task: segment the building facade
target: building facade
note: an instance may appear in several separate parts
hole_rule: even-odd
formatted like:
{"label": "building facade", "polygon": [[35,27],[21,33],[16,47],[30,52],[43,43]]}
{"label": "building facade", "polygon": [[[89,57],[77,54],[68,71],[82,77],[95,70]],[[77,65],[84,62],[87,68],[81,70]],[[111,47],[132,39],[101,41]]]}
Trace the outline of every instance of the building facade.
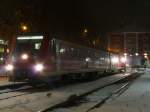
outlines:
{"label": "building facade", "polygon": [[141,60],[144,58],[145,58],[149,59],[150,57],[150,32],[118,32],[112,33],[113,32],[109,33],[108,34],[108,51],[113,52],[111,51],[118,53],[122,54],[120,55],[125,55],[129,56],[130,61],[132,57],[132,62],[129,62],[136,65],[137,65],[141,64]]}
{"label": "building facade", "polygon": [[125,53],[132,54],[132,55],[136,53],[140,53],[138,54],[145,53],[150,53],[150,32],[118,32],[112,33],[113,32],[109,33],[108,34],[108,50],[111,51],[121,53]]}

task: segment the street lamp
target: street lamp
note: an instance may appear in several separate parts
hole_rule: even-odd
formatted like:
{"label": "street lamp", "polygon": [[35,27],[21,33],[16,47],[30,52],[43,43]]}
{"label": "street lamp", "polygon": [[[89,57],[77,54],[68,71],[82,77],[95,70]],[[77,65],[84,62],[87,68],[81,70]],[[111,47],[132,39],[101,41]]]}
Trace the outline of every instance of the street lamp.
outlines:
{"label": "street lamp", "polygon": [[82,31],[82,35],[83,37],[87,37],[88,33],[88,30],[87,29],[83,29]]}
{"label": "street lamp", "polygon": [[28,27],[26,25],[22,25],[21,28],[23,32],[24,30],[24,32],[28,30]]}
{"label": "street lamp", "polygon": [[139,54],[137,53],[134,54],[137,56],[139,56]]}
{"label": "street lamp", "polygon": [[84,29],[84,33],[87,33],[89,31],[86,29]]}
{"label": "street lamp", "polygon": [[144,52],[144,56],[147,56],[149,54],[145,53]]}
{"label": "street lamp", "polygon": [[124,56],[127,56],[127,53],[124,53]]}

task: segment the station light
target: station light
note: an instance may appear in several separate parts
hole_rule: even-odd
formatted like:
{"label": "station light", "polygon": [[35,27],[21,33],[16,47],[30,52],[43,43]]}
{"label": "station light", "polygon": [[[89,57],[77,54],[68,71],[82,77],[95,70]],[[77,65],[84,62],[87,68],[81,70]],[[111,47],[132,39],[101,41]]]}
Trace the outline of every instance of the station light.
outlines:
{"label": "station light", "polygon": [[2,57],[0,59],[2,61],[5,59]]}
{"label": "station light", "polygon": [[124,63],[128,60],[127,59],[126,57],[121,57],[121,60],[119,60],[123,63]]}
{"label": "station light", "polygon": [[115,64],[117,64],[119,62],[119,58],[117,57],[113,57],[112,59],[112,63]]}
{"label": "station light", "polygon": [[9,64],[5,66],[5,69],[8,71],[12,71],[14,68],[15,67],[11,64]]}
{"label": "station light", "polygon": [[35,71],[40,72],[42,72],[44,68],[43,64],[39,63],[34,66]]}
{"label": "station light", "polygon": [[91,61],[90,60],[90,58],[88,57],[84,60],[87,62]]}
{"label": "station light", "polygon": [[124,53],[124,56],[127,56],[127,53]]}
{"label": "station light", "polygon": [[147,56],[149,54],[145,53],[144,52],[144,56]]}
{"label": "station light", "polygon": [[87,33],[89,31],[86,29],[84,29],[84,33]]}
{"label": "station light", "polygon": [[8,49],[5,51],[8,53],[11,51]]}
{"label": "station light", "polygon": [[67,50],[65,48],[61,48],[59,52],[62,53],[63,53]]}
{"label": "station light", "polygon": [[146,55],[143,57],[147,59],[149,57]]}
{"label": "station light", "polygon": [[16,38],[18,39],[16,40],[32,40],[39,39],[43,39],[43,36],[20,36]]}
{"label": "station light", "polygon": [[28,59],[28,54],[22,54],[21,57],[21,59],[26,60]]}
{"label": "station light", "polygon": [[29,28],[25,25],[24,25],[21,27],[23,31],[27,31],[28,29]]}
{"label": "station light", "polygon": [[130,54],[130,58],[131,57],[134,55]]}
{"label": "station light", "polygon": [[135,53],[136,56],[139,56],[139,53]]}

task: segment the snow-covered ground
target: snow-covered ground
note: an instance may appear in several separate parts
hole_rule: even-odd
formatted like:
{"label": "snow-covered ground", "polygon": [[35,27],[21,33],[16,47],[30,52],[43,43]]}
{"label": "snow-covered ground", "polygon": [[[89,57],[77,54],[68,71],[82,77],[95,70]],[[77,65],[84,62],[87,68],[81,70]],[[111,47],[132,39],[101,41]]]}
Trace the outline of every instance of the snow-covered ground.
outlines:
{"label": "snow-covered ground", "polygon": [[99,103],[102,102],[109,97],[117,90],[121,88],[123,85],[124,87],[124,83],[123,83],[116,85],[116,84],[108,86],[93,93],[88,95],[83,99],[82,98],[81,103],[79,100],[79,104],[66,107],[62,107],[55,109],[51,111],[47,111],[50,112],[85,112],[89,111],[95,106]]}
{"label": "snow-covered ground", "polygon": [[4,80],[0,80],[0,86],[7,86],[15,84],[22,84],[27,82],[10,82],[6,79]]}
{"label": "snow-covered ground", "polygon": [[[118,75],[111,76],[96,80],[91,82],[78,84],[72,85],[70,85],[63,87],[48,91],[37,91],[34,93],[25,95],[12,98],[5,100],[1,100],[0,103],[0,112],[36,112],[47,108],[64,101],[68,99],[69,96],[74,95],[74,94],[79,95],[94,89],[116,81],[120,79],[129,75],[130,74],[116,74]],[[0,95],[0,99],[6,97],[5,95]],[[16,94],[21,94],[19,93],[13,93],[12,91],[11,95]],[[27,92],[22,91],[22,95],[23,94]]]}
{"label": "snow-covered ground", "polygon": [[108,100],[107,103],[106,103],[102,106],[98,108],[91,111],[92,112],[150,112],[150,72],[146,71],[147,72],[143,75],[133,83],[127,91],[123,93],[120,97],[111,99],[112,100]]}

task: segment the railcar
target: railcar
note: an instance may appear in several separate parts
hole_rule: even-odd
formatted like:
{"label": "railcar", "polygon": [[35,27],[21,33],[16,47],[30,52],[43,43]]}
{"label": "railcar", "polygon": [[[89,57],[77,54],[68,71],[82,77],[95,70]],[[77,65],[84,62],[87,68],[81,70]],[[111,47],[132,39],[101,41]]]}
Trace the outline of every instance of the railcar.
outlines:
{"label": "railcar", "polygon": [[6,41],[2,39],[0,39],[0,73],[3,77],[5,74],[4,75],[5,71],[3,68],[3,67],[5,64],[8,57],[8,53],[9,53],[7,41]]}
{"label": "railcar", "polygon": [[112,66],[117,69],[117,66],[112,64],[111,61],[116,54],[110,53],[105,51],[93,49],[61,40],[55,38],[51,39],[49,37],[41,35],[37,35],[39,36],[18,36],[16,39],[15,46],[12,52],[12,55],[8,62],[5,68],[10,77],[10,80],[21,79],[27,79],[31,81],[51,82],[52,81],[57,80],[61,80],[68,77],[73,78],[93,77],[97,77],[100,73],[108,72],[112,71]]}

